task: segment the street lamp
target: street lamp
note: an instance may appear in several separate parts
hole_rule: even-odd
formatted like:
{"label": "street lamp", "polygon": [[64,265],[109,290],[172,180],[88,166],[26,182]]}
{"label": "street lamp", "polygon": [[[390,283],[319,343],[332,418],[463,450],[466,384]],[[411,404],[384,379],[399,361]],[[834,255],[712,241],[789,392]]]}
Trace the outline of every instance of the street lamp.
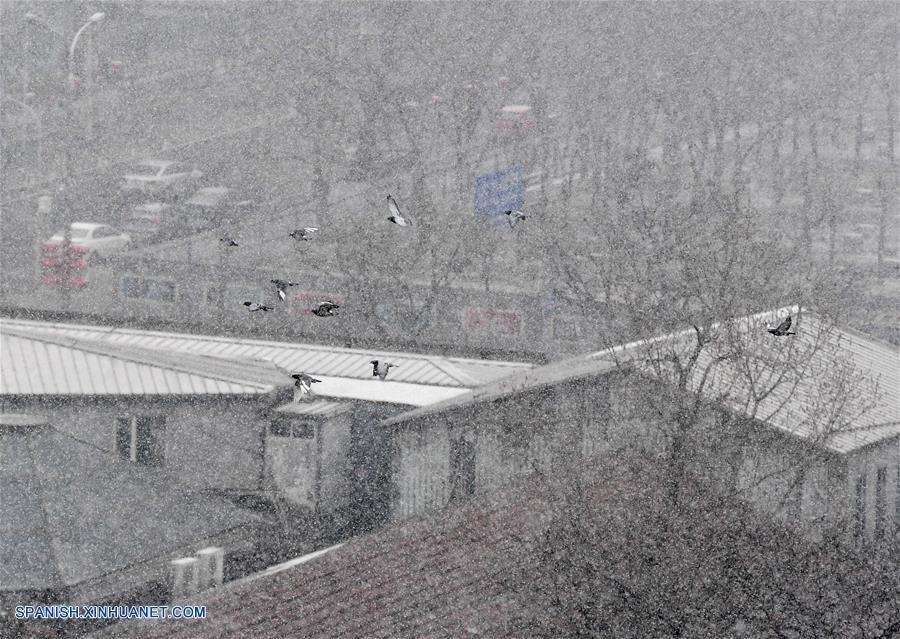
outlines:
{"label": "street lamp", "polygon": [[68,58],[69,84],[70,89],[74,90],[75,86],[74,61],[74,57],[76,46],[81,35],[90,25],[98,23],[105,19],[106,15],[104,12],[95,12],[88,20],[76,33],[69,48]]}

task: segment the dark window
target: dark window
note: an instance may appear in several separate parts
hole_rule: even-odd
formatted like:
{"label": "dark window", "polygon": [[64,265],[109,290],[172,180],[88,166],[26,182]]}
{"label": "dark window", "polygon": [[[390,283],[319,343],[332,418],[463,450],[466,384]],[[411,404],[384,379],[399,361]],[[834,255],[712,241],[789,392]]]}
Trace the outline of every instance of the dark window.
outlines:
{"label": "dark window", "polygon": [[291,425],[289,420],[281,419],[275,419],[270,424],[269,433],[271,436],[284,437],[291,437]]}
{"label": "dark window", "polygon": [[884,539],[885,533],[886,505],[887,467],[881,467],[877,469],[876,480],[875,507],[875,518],[874,539],[879,540]]}
{"label": "dark window", "polygon": [[295,422],[291,419],[281,418],[272,421],[269,428],[269,433],[271,436],[284,437],[290,437],[306,439],[312,439],[315,435],[315,424],[308,422]]}
{"label": "dark window", "polygon": [[175,286],[173,282],[161,280],[147,280],[145,297],[148,299],[171,302],[175,300]]}
{"label": "dark window", "polygon": [[135,454],[137,463],[150,466],[161,466],[163,462],[164,452],[165,417],[160,415],[142,416],[136,418],[135,437],[136,435]]}
{"label": "dark window", "polygon": [[132,418],[128,417],[118,417],[117,422],[116,445],[118,454],[125,459],[131,459],[132,423]]}
{"label": "dark window", "polygon": [[122,277],[121,285],[121,289],[124,296],[130,298],[140,298],[145,296],[146,290],[146,282],[141,278],[130,276]]}
{"label": "dark window", "polygon": [[856,487],[855,522],[855,526],[854,533],[857,538],[862,538],[865,532],[866,524],[866,475],[864,474],[857,478]]}
{"label": "dark window", "polygon": [[134,417],[121,417],[117,419],[116,445],[117,451],[122,458],[147,466],[161,466],[164,460],[165,440],[165,415],[143,415]]}
{"label": "dark window", "polygon": [[453,502],[475,494],[475,447],[474,443],[465,439],[458,439],[451,442],[450,455],[451,490],[450,501]]}
{"label": "dark window", "polygon": [[310,423],[296,423],[293,427],[293,436],[296,438],[310,439],[314,437],[315,431],[314,425]]}

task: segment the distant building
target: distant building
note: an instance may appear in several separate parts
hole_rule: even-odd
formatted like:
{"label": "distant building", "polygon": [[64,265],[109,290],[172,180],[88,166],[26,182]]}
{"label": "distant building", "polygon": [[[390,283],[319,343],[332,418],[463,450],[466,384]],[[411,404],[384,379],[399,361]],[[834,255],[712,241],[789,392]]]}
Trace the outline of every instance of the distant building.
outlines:
{"label": "distant building", "polygon": [[[805,368],[780,381],[777,354],[788,345],[773,338],[761,341],[756,358],[750,360],[758,387],[755,391],[744,383],[738,371],[716,367],[702,385],[702,409],[689,454],[693,474],[729,485],[757,506],[801,527],[812,539],[834,532],[882,542],[897,538],[900,517],[900,351],[849,330],[828,330],[823,319],[804,311],[792,347],[815,349]],[[689,344],[695,331],[690,330],[557,362],[490,383],[468,394],[384,420],[396,446],[391,475],[391,518],[400,519],[438,509],[471,495],[489,492],[538,467],[548,471],[621,448],[639,448],[653,455],[666,455],[668,446],[649,398],[673,392],[666,380],[665,361],[647,359],[662,345]],[[872,382],[855,387],[846,379],[852,397],[835,396],[833,373],[843,361],[855,365],[854,375]],[[744,319],[768,337],[762,321],[797,309],[785,309]],[[704,350],[697,372],[704,371],[712,356]],[[718,416],[728,414],[729,430],[722,430]],[[688,388],[699,388],[699,373]],[[767,390],[751,402],[750,393]]]}
{"label": "distant building", "polygon": [[[463,394],[484,383],[532,367],[528,364],[373,351],[257,340],[3,319],[0,323],[0,409],[42,412],[50,416],[62,431],[138,465],[162,468],[187,485],[255,503],[282,500],[295,511],[343,530],[369,529],[386,518],[389,448],[379,421],[411,407],[424,406]],[[321,380],[296,403],[291,372],[306,372]],[[382,358],[397,364],[385,382],[372,375],[372,358]]]}
{"label": "distant building", "polygon": [[[4,413],[0,417],[0,560],[0,635],[5,637],[3,624],[14,625],[11,612],[15,606],[42,603],[89,605],[138,601],[157,603],[166,602],[174,592],[170,560],[189,557],[219,554],[220,568],[217,578],[212,572],[199,589],[221,583],[224,573],[243,573],[239,557],[253,552],[268,522],[220,497],[202,495],[174,481],[164,470],[136,465],[59,430],[44,417]],[[69,632],[78,623],[66,622]]]}

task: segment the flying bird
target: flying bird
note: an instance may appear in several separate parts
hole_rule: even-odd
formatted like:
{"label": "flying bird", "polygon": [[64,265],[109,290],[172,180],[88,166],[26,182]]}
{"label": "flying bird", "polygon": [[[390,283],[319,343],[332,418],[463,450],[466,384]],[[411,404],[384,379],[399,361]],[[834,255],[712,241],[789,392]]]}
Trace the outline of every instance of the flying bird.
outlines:
{"label": "flying bird", "polygon": [[772,327],[772,325],[767,322],[767,331],[774,336],[778,336],[795,335],[796,333],[788,330],[792,324],[792,319],[790,314],[776,327]]}
{"label": "flying bird", "polygon": [[321,382],[322,381],[304,373],[291,374],[291,378],[295,379],[295,387],[305,393],[310,392],[312,384]]}
{"label": "flying bird", "polygon": [[242,304],[247,307],[250,312],[254,312],[262,310],[266,312],[274,309],[271,307],[253,302],[246,301]]}
{"label": "flying bird", "polygon": [[290,286],[294,286],[298,284],[290,281],[278,279],[272,279],[271,281],[276,287],[276,291],[279,298],[284,303],[286,296],[286,288]]}
{"label": "flying bird", "polygon": [[311,227],[307,227],[302,229],[297,229],[288,234],[289,236],[299,241],[309,241],[311,238],[313,233],[317,232],[318,228]]}
{"label": "flying bird", "polygon": [[387,219],[393,223],[397,224],[399,226],[411,226],[411,220],[402,215],[396,202],[392,196],[388,194],[386,199],[391,216]]}
{"label": "flying bird", "polygon": [[233,239],[228,237],[224,237],[219,239],[219,241],[225,245],[227,247],[236,247],[240,245]]}
{"label": "flying bird", "polygon": [[373,366],[373,376],[378,376],[381,380],[385,380],[390,368],[393,367],[397,367],[397,365],[392,363],[377,360],[373,360],[370,362]]}
{"label": "flying bird", "polygon": [[321,317],[335,316],[335,309],[338,309],[340,306],[331,301],[325,301],[318,304],[316,308],[311,311],[314,315]]}
{"label": "flying bird", "polygon": [[526,219],[526,215],[522,211],[516,210],[507,210],[503,213],[508,216],[508,220],[510,227],[514,227],[519,221],[523,221]]}

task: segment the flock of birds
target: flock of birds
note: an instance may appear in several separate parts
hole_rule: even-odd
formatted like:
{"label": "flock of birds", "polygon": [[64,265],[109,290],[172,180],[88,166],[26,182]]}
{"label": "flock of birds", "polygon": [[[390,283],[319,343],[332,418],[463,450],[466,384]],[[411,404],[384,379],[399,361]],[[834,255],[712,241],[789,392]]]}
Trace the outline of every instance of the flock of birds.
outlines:
{"label": "flock of birds", "polygon": [[[387,219],[392,223],[402,227],[412,226],[412,220],[407,216],[403,215],[395,199],[388,193],[386,200],[390,215]],[[324,300],[308,311],[318,317],[333,317],[340,306],[331,300]],[[295,386],[305,394],[311,391],[312,384],[321,381],[305,373],[298,373],[291,376],[295,379]],[[385,380],[390,369],[398,366],[394,363],[378,360],[372,360],[373,370],[373,376]],[[276,294],[281,302],[285,302],[288,287],[297,286],[296,282],[280,279],[269,280],[275,287]],[[288,236],[298,241],[309,241],[319,229],[314,227],[307,227],[291,231]],[[274,310],[274,306],[264,304],[252,301],[244,301],[243,305],[251,312],[266,312]],[[525,214],[518,210],[504,210],[511,228],[526,218]],[[230,237],[221,237],[220,242],[227,248],[233,248],[241,246],[236,240]]]}
{"label": "flock of birds", "polygon": [[[394,224],[403,227],[412,226],[411,218],[403,215],[395,199],[388,193],[386,200],[390,215],[387,219]],[[330,300],[324,300],[308,312],[318,317],[333,317],[341,306]],[[796,335],[794,331],[789,330],[792,324],[792,318],[790,313],[777,327],[767,323],[767,331],[777,337]],[[296,385],[304,394],[310,392],[313,384],[321,381],[305,373],[292,374]],[[380,360],[370,360],[373,367],[373,375],[384,381],[390,369],[398,365]],[[289,280],[273,279],[269,281],[275,286],[276,294],[280,301],[285,302],[287,289],[298,284]],[[287,235],[298,241],[309,241],[319,229],[314,227],[307,227],[300,229],[296,229]],[[503,211],[511,228],[527,218],[521,210],[511,210]],[[274,310],[274,307],[250,301],[244,301],[243,305],[251,312]],[[219,241],[228,248],[239,247],[238,242],[229,237],[222,237]]]}

